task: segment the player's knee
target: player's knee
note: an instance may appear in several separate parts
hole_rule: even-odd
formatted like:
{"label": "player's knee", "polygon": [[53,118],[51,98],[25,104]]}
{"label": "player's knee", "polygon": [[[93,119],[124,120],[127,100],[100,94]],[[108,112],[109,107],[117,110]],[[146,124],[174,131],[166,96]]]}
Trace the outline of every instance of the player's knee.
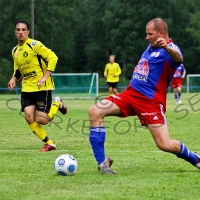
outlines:
{"label": "player's knee", "polygon": [[49,121],[42,119],[38,119],[36,120],[39,124],[46,125]]}
{"label": "player's knee", "polygon": [[91,107],[90,108],[88,112],[90,120],[92,118],[96,118],[98,115],[98,111],[95,105],[94,105]]}
{"label": "player's knee", "polygon": [[41,124],[44,125],[49,123],[50,119],[50,118],[47,113],[41,112],[37,112],[36,115],[36,121]]}
{"label": "player's knee", "polygon": [[98,120],[100,118],[104,117],[104,113],[103,110],[100,109],[97,105],[93,105],[92,108],[91,106],[88,112],[90,120]]}
{"label": "player's knee", "polygon": [[28,124],[30,124],[34,123],[35,119],[34,120],[34,116],[30,115],[25,115],[25,119]]}
{"label": "player's knee", "polygon": [[170,152],[170,145],[167,143],[161,143],[157,144],[157,147],[161,150],[166,152]]}
{"label": "player's knee", "polygon": [[49,117],[47,116],[37,116],[36,121],[40,124],[44,125],[48,123],[49,121]]}

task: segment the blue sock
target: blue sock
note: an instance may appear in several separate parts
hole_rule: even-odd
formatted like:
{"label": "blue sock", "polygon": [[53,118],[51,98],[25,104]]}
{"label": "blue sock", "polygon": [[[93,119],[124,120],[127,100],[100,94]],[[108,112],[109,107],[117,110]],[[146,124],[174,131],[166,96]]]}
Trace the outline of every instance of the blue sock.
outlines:
{"label": "blue sock", "polygon": [[105,127],[91,127],[90,130],[89,140],[93,150],[94,156],[95,157],[98,164],[99,166],[105,159],[105,153],[104,149],[105,137],[106,133],[105,131]]}
{"label": "blue sock", "polygon": [[177,101],[178,98],[178,94],[176,93],[174,93],[174,97]]}
{"label": "blue sock", "polygon": [[189,150],[182,142],[180,142],[181,148],[180,146],[180,151],[177,155],[177,157],[181,158],[191,163],[191,164],[195,166],[198,162],[198,158],[197,155],[190,151]]}

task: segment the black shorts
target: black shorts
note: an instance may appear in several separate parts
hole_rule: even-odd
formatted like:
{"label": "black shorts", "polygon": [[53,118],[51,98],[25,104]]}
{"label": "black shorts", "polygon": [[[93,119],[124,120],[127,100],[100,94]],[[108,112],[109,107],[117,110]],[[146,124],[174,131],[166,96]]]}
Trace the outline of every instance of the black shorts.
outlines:
{"label": "black shorts", "polygon": [[118,82],[107,82],[108,87],[116,88],[117,90],[118,86]]}
{"label": "black shorts", "polygon": [[51,90],[46,90],[48,91],[29,92],[22,92],[21,95],[21,109],[23,113],[25,108],[26,107],[32,105],[36,105],[36,110],[39,111],[47,113],[49,113],[52,101],[52,97]]}

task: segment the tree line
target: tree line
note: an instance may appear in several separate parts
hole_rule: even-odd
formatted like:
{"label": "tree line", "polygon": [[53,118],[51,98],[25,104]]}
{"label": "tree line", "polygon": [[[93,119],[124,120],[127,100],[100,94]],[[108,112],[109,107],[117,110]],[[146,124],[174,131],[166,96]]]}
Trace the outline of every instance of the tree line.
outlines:
{"label": "tree line", "polygon": [[[120,65],[122,69],[122,77],[129,80],[132,75],[133,68],[137,63],[141,54],[149,43],[145,39],[146,34],[145,29],[147,22],[154,18],[158,17],[162,18],[168,23],[169,35],[177,45],[181,48],[184,58],[184,63],[187,73],[196,74],[200,73],[200,13],[200,0],[168,0],[164,1],[156,0],[96,0],[34,0],[34,39],[39,40],[46,46],[52,49],[59,58],[55,73],[74,73],[95,72],[102,76],[105,65],[108,61],[108,57],[111,53],[116,55],[116,60]],[[12,48],[18,44],[14,33],[14,25],[17,20],[22,19],[26,20],[31,24],[31,0],[0,0],[0,33],[1,37],[0,44],[0,87],[7,87],[7,83],[12,75],[13,71],[13,62],[11,54]]]}

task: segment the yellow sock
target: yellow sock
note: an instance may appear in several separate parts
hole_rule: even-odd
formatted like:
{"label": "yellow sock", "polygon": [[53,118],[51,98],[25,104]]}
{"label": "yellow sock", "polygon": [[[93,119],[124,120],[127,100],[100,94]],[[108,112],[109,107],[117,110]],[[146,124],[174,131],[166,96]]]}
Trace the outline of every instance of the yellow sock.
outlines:
{"label": "yellow sock", "polygon": [[52,120],[57,112],[60,105],[60,103],[58,102],[54,102],[51,107],[50,109],[50,113],[49,111],[48,115],[50,119],[51,120]]}
{"label": "yellow sock", "polygon": [[40,123],[39,125],[39,123],[35,121],[34,123],[29,125],[29,126],[33,133],[34,133],[44,142],[49,144],[53,144],[53,141],[49,139],[45,131],[41,125]]}

